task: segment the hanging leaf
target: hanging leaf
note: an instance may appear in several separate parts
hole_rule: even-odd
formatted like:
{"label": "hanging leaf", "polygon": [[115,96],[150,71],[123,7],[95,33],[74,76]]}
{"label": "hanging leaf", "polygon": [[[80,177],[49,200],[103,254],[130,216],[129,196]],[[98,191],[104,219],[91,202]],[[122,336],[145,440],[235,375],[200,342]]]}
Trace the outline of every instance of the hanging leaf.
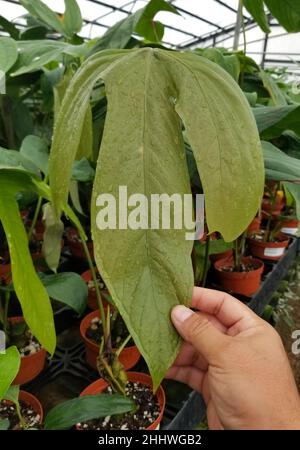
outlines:
{"label": "hanging leaf", "polygon": [[276,82],[272,77],[272,76],[268,74],[264,71],[260,69],[260,76],[263,82],[264,87],[266,88],[269,93],[275,107],[276,106],[286,106],[289,104],[288,103],[284,94]]}
{"label": "hanging leaf", "polygon": [[164,25],[161,23],[153,20],[157,13],[161,11],[165,11],[177,14],[179,14],[175,7],[163,0],[151,0],[144,9],[135,27],[134,31],[144,37],[147,41],[160,43],[164,35]]}
{"label": "hanging leaf", "polygon": [[45,225],[45,230],[43,238],[43,242],[42,251],[46,262],[48,266],[52,271],[56,273],[60,260],[61,253],[62,247],[62,238],[64,230],[64,225],[62,221],[57,219],[53,206],[49,202],[43,206],[43,222]]}
{"label": "hanging leaf", "polygon": [[300,31],[300,0],[264,0],[268,8],[272,14],[285,29],[289,32],[296,32]]}
{"label": "hanging leaf", "polygon": [[70,190],[70,196],[72,204],[77,212],[78,212],[82,215],[85,215],[80,202],[79,190],[79,186],[77,181],[71,180],[70,183],[69,192]]}
{"label": "hanging leaf", "polygon": [[0,188],[1,192],[0,201],[0,218],[7,238],[9,249],[12,268],[12,277],[16,294],[21,304],[23,315],[25,320],[33,334],[50,354],[54,353],[56,342],[56,338],[52,310],[50,300],[46,291],[39,279],[37,275],[30,255],[27,236],[15,197],[18,192],[25,190],[36,191],[40,194],[36,184],[40,183],[41,191],[43,191],[42,182],[32,176],[21,170],[0,169]]}
{"label": "hanging leaf", "polygon": [[[176,355],[181,342],[169,319],[171,308],[178,303],[186,304],[190,301],[193,283],[191,256],[192,244],[185,239],[185,229],[157,230],[134,229],[99,230],[96,225],[97,214],[96,199],[100,193],[112,194],[118,199],[119,186],[127,186],[128,194],[143,193],[149,200],[151,194],[190,194],[190,188],[179,114],[182,118],[195,156],[205,192],[209,231],[219,230],[228,241],[233,240],[245,230],[258,209],[263,191],[264,177],[262,154],[256,126],[247,101],[232,77],[216,65],[198,56],[147,48],[142,50],[101,52],[87,60],[72,81],[61,107],[54,134],[50,160],[50,183],[55,207],[59,215],[67,200],[72,167],[80,141],[82,127],[93,85],[100,78],[104,80],[108,102],[107,115],[94,186],[92,205],[92,231],[97,265],[130,332],[148,364],[156,389]],[[141,215],[146,218],[148,209],[143,205]]]}
{"label": "hanging leaf", "polygon": [[270,33],[270,30],[271,31],[269,26],[268,21],[264,8],[264,4],[263,0],[243,0],[243,4],[244,6],[258,24],[264,33]]}
{"label": "hanging leaf", "polygon": [[20,387],[15,385],[11,385],[5,394],[3,398],[6,400],[11,402],[15,404],[15,405],[18,404],[19,400]]}
{"label": "hanging leaf", "polygon": [[63,20],[63,23],[65,31],[68,36],[71,36],[81,31],[83,25],[83,21],[80,9],[76,0],[65,0],[65,12]]}
{"label": "hanging leaf", "polygon": [[134,410],[135,406],[131,399],[117,394],[110,395],[104,394],[99,395],[91,395],[79,397],[60,404],[53,408],[46,416],[44,425],[46,430],[62,430],[71,428],[75,424],[86,421],[119,414],[123,414]]}
{"label": "hanging leaf", "polygon": [[[242,92],[228,74],[216,65],[204,58],[195,58],[193,54],[160,51],[161,57],[170,70],[178,93],[174,107],[183,121],[188,139],[194,153],[205,195],[207,221],[210,232],[219,231],[226,241],[230,242],[237,238],[247,227],[256,213],[263,193],[264,179],[262,152],[256,125],[253,119],[249,105]],[[218,168],[216,171],[216,161],[218,161]]]}
{"label": "hanging leaf", "polygon": [[9,387],[15,378],[19,370],[20,364],[20,356],[19,352],[15,346],[13,346],[8,348],[4,354],[0,353],[0,401],[2,400]]}
{"label": "hanging leaf", "polygon": [[0,37],[0,70],[5,73],[7,73],[17,61],[18,55],[17,46],[15,40],[9,37]]}
{"label": "hanging leaf", "polygon": [[80,315],[85,311],[87,305],[88,289],[87,285],[84,281],[81,276],[75,273],[70,272],[58,273],[60,274],[51,275],[39,274],[40,278],[48,293],[49,297],[62,303],[68,306],[74,310]]}
{"label": "hanging leaf", "polygon": [[89,104],[85,117],[83,126],[81,139],[77,153],[76,158],[77,160],[81,160],[83,158],[88,158],[88,159],[92,158],[93,152],[93,119],[91,106]]}

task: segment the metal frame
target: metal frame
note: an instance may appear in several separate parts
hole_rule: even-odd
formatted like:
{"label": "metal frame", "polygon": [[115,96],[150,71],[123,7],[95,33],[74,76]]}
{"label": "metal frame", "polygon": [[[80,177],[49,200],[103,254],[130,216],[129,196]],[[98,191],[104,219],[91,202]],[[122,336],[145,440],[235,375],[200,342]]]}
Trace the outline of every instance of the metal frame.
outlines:
{"label": "metal frame", "polygon": [[[198,45],[204,47],[208,44],[214,46],[219,46],[225,41],[234,37],[234,34],[237,27],[236,23],[229,24],[226,26],[220,26],[219,24],[198,15],[193,12],[188,10],[188,1],[185,9],[177,5],[177,0],[169,0],[177,9],[181,13],[186,17],[190,17],[199,21],[199,23],[205,23],[215,29],[202,35],[197,35],[187,29],[180,28],[170,25],[165,25],[165,28],[179,33],[187,38],[186,40],[177,45],[171,42],[163,41],[163,44],[171,48],[175,48],[183,50],[193,48]],[[128,16],[132,14],[132,8],[135,4],[137,0],[124,0],[123,6],[108,3],[108,0],[86,0],[92,3],[102,6],[108,10],[105,13],[93,20],[84,19],[84,26],[89,25],[99,27],[104,32],[110,27],[100,20],[116,12],[124,13]],[[288,61],[289,53],[286,53],[287,57],[286,60],[273,58],[268,58],[268,44],[270,39],[282,36],[288,33],[284,33],[275,36],[269,35],[265,35],[262,39],[258,39],[247,43],[248,45],[257,42],[262,42],[262,55],[261,64],[263,68],[268,63],[283,65],[288,63],[291,64],[291,61]],[[225,1],[219,0],[211,0],[212,6],[216,5],[220,8],[224,8],[238,16],[238,11],[230,6]],[[246,32],[258,26],[251,17],[243,14],[243,18]],[[278,23],[269,14],[268,19],[271,27],[279,27]],[[2,0],[12,4],[20,5],[19,1],[15,0]],[[22,24],[17,21],[16,26],[22,28]],[[87,40],[91,36],[85,36]],[[99,32],[100,37],[103,33]]]}

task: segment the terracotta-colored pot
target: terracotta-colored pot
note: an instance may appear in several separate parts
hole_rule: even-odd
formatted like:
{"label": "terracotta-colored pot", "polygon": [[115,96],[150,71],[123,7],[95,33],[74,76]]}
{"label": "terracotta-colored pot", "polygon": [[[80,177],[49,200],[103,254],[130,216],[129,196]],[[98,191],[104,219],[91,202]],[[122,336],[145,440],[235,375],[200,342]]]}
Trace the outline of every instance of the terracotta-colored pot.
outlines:
{"label": "terracotta-colored pot", "polygon": [[281,232],[285,234],[296,236],[297,236],[299,225],[299,221],[296,219],[292,219],[294,220],[289,220],[282,222],[281,227]]}
{"label": "terracotta-colored pot", "polygon": [[11,264],[0,264],[0,279],[3,279],[6,284],[9,284],[11,280]]}
{"label": "terracotta-colored pot", "polygon": [[267,197],[263,198],[262,203],[262,215],[265,217],[272,213],[272,215],[276,217],[276,216],[280,215],[281,212],[285,205],[285,200],[281,196],[277,196],[276,198],[275,205],[272,206],[270,198]]}
{"label": "terracotta-colored pot", "polygon": [[285,251],[289,244],[289,236],[282,234],[276,237],[281,241],[279,242],[265,242],[252,238],[248,239],[249,243],[250,251],[253,256],[266,260],[277,261],[282,257]]}
{"label": "terracotta-colored pot", "polygon": [[230,292],[243,295],[249,297],[251,296],[259,289],[261,281],[261,277],[264,269],[264,265],[262,261],[249,257],[245,257],[241,260],[243,264],[247,264],[252,263],[256,265],[257,269],[247,272],[228,272],[221,269],[228,267],[233,267],[233,260],[226,259],[220,260],[215,262],[214,267],[217,273],[218,280],[223,289]]}
{"label": "terracotta-colored pot", "polygon": [[259,217],[255,217],[248,227],[247,232],[248,236],[256,232],[260,232],[259,231],[261,227],[261,218]]}
{"label": "terracotta-colored pot", "polygon": [[[66,232],[67,243],[73,256],[76,258],[80,259],[84,259],[86,258],[84,250],[82,243],[78,240],[79,235],[76,229],[72,228],[68,228]],[[94,258],[93,242],[87,242],[87,246],[92,259]]]}
{"label": "terracotta-colored pot", "polygon": [[[97,369],[97,359],[99,352],[99,346],[93,341],[86,337],[86,332],[90,326],[91,322],[95,317],[100,318],[100,314],[99,310],[90,313],[82,320],[80,326],[80,330],[81,336],[85,344],[86,354],[86,360],[89,365],[95,369]],[[121,353],[119,359],[123,366],[125,370],[128,370],[136,365],[140,358],[140,353],[136,346],[131,346],[129,347],[125,347]]]}
{"label": "terracotta-colored pot", "polygon": [[[41,373],[45,366],[46,358],[46,352],[42,347],[39,351],[31,355],[21,357],[21,362],[19,371],[17,375],[12,384],[17,385],[22,385],[27,383],[31,381],[37,377]],[[24,317],[12,317],[8,319],[12,324],[17,323],[24,322]]]}
{"label": "terracotta-colored pot", "polygon": [[30,406],[40,417],[39,423],[42,424],[44,415],[42,406],[38,399],[33,395],[25,391],[21,390],[20,389],[19,397],[19,401],[23,401],[26,405]]}
{"label": "terracotta-colored pot", "polygon": [[[89,287],[88,294],[88,307],[92,310],[94,311],[99,309],[96,293],[95,289],[90,289]],[[92,281],[92,275],[90,270],[86,271],[81,276],[87,284],[91,281]],[[109,291],[106,289],[100,291],[104,294],[108,296],[109,296]],[[107,302],[102,295],[103,305],[107,307]]]}
{"label": "terracotta-colored pot", "polygon": [[215,254],[211,254],[209,257],[212,264],[213,264],[217,261],[223,259],[232,259],[233,255],[233,250],[231,249],[229,249],[225,252]]}
{"label": "terracotta-colored pot", "polygon": [[[158,417],[146,430],[158,430],[163,417],[166,402],[165,395],[163,388],[160,386],[157,391],[156,394],[160,409],[160,413]],[[87,387],[79,396],[93,395],[101,393],[108,387],[108,383],[104,379],[99,379]],[[128,372],[127,374],[129,382],[139,382],[143,384],[152,388],[152,380],[150,376],[146,374],[142,373],[134,372]]]}

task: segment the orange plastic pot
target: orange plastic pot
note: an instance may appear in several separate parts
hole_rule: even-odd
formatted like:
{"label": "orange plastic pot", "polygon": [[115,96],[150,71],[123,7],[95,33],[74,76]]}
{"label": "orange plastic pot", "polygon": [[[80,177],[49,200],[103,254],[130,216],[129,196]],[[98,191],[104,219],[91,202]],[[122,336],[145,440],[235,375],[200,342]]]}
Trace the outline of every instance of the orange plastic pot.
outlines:
{"label": "orange plastic pot", "polygon": [[[37,352],[31,355],[21,357],[20,369],[17,375],[12,384],[17,385],[22,385],[27,383],[31,381],[37,377],[41,373],[45,366],[46,358],[46,351],[42,348]],[[13,317],[8,319],[12,324],[17,323],[24,322],[24,317]]]}
{"label": "orange plastic pot", "polygon": [[259,232],[261,227],[261,218],[259,217],[255,217],[248,227],[247,234],[250,235],[256,232]]}
{"label": "orange plastic pot", "polygon": [[253,295],[260,287],[261,279],[264,268],[264,263],[258,259],[254,259],[250,257],[245,257],[241,260],[243,264],[252,263],[256,265],[257,269],[247,272],[228,272],[221,269],[233,267],[233,260],[226,259],[220,260],[215,262],[214,267],[217,274],[218,280],[220,284],[224,290],[249,297]]}
{"label": "orange plastic pot", "polygon": [[211,254],[209,257],[212,264],[214,264],[216,261],[224,259],[229,260],[227,259],[232,259],[233,255],[233,251],[234,250],[230,249],[225,252],[220,253],[216,254]]}
{"label": "orange plastic pot", "polygon": [[10,283],[11,279],[11,264],[0,264],[0,279],[3,279],[6,284]]}
{"label": "orange plastic pot", "polygon": [[24,402],[27,406],[31,407],[40,417],[39,421],[40,425],[43,421],[43,417],[44,415],[42,406],[38,399],[33,395],[25,391],[21,390],[20,389],[19,397],[19,401],[20,401]]}
{"label": "orange plastic pot", "polygon": [[[96,293],[95,289],[89,289],[88,292],[88,306],[91,310],[95,311],[95,310],[99,309]],[[81,276],[87,284],[91,281],[92,281],[92,275],[90,270],[86,271]],[[107,302],[102,295],[102,299],[104,307],[107,306]],[[102,290],[101,292],[108,296],[109,294],[108,290]]]}
{"label": "orange plastic pot", "polygon": [[261,241],[251,238],[249,240],[249,245],[251,254],[256,257],[267,260],[276,261],[280,260],[289,244],[289,237],[283,234],[277,237],[280,239],[280,242],[265,242]]}
{"label": "orange plastic pot", "polygon": [[[262,215],[267,216],[272,213],[272,215],[276,217],[276,216],[280,215],[281,212],[285,205],[285,201],[284,200],[281,196],[277,196],[276,198],[275,205],[272,206],[272,204],[270,198],[263,198],[262,203]],[[268,213],[266,214],[263,213]]]}
{"label": "orange plastic pot", "polygon": [[[69,228],[66,232],[67,243],[73,256],[76,258],[81,259],[85,259],[86,257],[82,243],[78,240],[79,236],[77,230],[73,228]],[[94,257],[93,242],[87,242],[87,246],[90,254],[93,259]]]}
{"label": "orange plastic pot", "polygon": [[281,232],[285,234],[294,235],[292,236],[297,236],[299,225],[299,221],[296,219],[292,220],[289,220],[282,222],[281,227]]}
{"label": "orange plastic pot", "polygon": [[[85,344],[86,356],[86,360],[89,365],[95,369],[97,369],[97,359],[99,352],[99,346],[93,341],[86,337],[86,332],[90,326],[91,322],[94,318],[100,318],[100,314],[99,310],[90,313],[81,321],[80,328],[80,333],[83,340]],[[136,365],[140,358],[140,353],[136,346],[131,346],[129,347],[125,347],[121,353],[119,359],[123,366],[125,370],[129,370]]]}
{"label": "orange plastic pot", "polygon": [[[156,392],[156,395],[160,410],[159,416],[157,418],[146,430],[158,430],[164,414],[166,400],[164,391],[161,385]],[[94,395],[99,394],[106,390],[108,384],[104,379],[99,379],[87,387],[79,396]],[[151,377],[147,374],[135,372],[128,372],[127,374],[129,382],[138,382],[152,388],[153,385]]]}

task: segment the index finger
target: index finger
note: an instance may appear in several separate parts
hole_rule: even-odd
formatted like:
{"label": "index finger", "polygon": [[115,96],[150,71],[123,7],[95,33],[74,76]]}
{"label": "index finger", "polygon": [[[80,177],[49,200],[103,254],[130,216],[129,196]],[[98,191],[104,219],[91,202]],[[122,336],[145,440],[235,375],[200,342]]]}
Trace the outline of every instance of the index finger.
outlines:
{"label": "index finger", "polygon": [[210,314],[216,317],[225,327],[230,328],[239,323],[239,328],[245,329],[255,324],[257,317],[255,313],[251,311],[248,307],[238,300],[225,292],[203,288],[194,287],[191,307],[203,312]]}

